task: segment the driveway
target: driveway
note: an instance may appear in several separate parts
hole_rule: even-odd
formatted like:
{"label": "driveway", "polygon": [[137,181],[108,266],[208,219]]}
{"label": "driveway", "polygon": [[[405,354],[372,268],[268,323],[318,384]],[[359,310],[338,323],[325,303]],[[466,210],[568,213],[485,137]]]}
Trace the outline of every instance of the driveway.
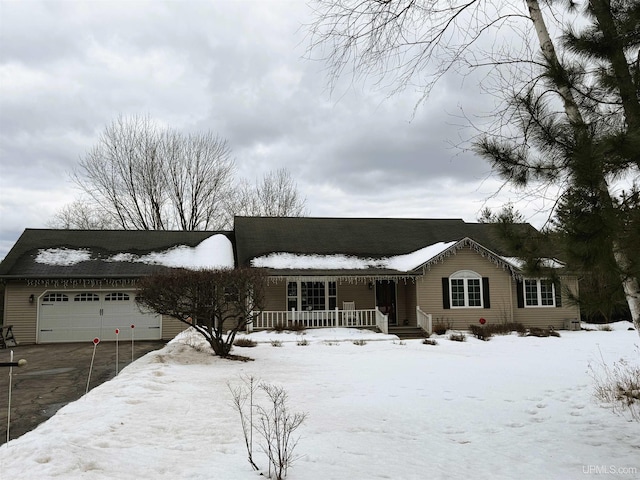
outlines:
{"label": "driveway", "polygon": [[[10,428],[10,439],[16,438],[33,429],[56,413],[61,407],[81,397],[85,392],[94,348],[92,343],[65,343],[61,344],[31,345],[13,347],[0,350],[0,362],[9,362],[11,349],[14,351],[14,361],[21,359],[27,360],[27,366],[13,368],[11,421]],[[116,370],[115,360],[116,356],[115,342],[103,342],[97,345],[89,389],[92,389],[115,376]],[[6,442],[9,368],[0,368],[0,446]],[[134,360],[151,351],[162,348],[166,341],[140,341],[134,343],[133,354]],[[122,342],[119,345],[119,371],[131,362],[132,352],[130,343]]]}

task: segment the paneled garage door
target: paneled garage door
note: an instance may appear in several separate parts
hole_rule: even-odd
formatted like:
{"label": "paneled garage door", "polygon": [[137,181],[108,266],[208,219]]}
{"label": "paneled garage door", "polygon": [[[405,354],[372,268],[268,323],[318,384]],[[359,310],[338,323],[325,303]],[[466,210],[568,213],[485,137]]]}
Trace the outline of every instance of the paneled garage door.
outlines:
{"label": "paneled garage door", "polygon": [[70,342],[91,341],[96,337],[102,340],[116,340],[115,330],[119,329],[118,340],[130,340],[133,333],[136,340],[160,340],[162,335],[161,316],[148,312],[141,312],[135,301],[134,293],[129,291],[65,292],[47,292],[39,299],[38,343]]}

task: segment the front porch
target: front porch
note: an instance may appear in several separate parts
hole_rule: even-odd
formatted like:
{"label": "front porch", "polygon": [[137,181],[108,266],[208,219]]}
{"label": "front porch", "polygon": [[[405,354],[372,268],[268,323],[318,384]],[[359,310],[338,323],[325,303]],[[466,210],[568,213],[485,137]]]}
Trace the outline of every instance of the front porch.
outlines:
{"label": "front porch", "polygon": [[293,309],[289,311],[262,311],[248,327],[248,331],[270,329],[291,326],[307,328],[335,328],[339,327],[352,328],[376,328],[383,333],[388,333],[389,323],[388,315],[382,313],[377,307],[372,309],[327,310],[317,310],[297,311]]}
{"label": "front porch", "polygon": [[405,326],[399,327],[389,323],[389,315],[381,312],[380,308],[376,307],[372,309],[351,309],[317,310],[297,311],[293,309],[289,311],[262,311],[247,328],[247,333],[256,330],[265,330],[277,328],[286,328],[290,326],[306,328],[335,328],[339,327],[350,328],[374,328],[385,334],[390,333],[390,329],[415,328],[428,333],[432,333],[432,316],[423,312],[420,308],[416,307],[417,324],[412,327]]}

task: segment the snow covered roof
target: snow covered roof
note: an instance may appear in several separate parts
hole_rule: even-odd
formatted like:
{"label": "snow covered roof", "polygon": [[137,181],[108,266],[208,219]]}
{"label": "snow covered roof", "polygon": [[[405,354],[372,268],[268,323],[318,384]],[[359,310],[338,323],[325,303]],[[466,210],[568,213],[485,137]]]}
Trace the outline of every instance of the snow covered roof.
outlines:
{"label": "snow covered roof", "polygon": [[[501,235],[497,225],[464,222],[460,219],[314,218],[236,217],[234,232],[49,230],[45,229],[27,229],[0,265],[0,278],[137,277],[170,267],[203,268],[251,266],[267,268],[271,276],[293,275],[316,276],[414,276],[467,246],[497,265],[519,276],[522,265]],[[539,233],[528,224],[517,225],[523,235],[533,236]],[[564,265],[548,253],[546,263],[556,269]]]}
{"label": "snow covered roof", "polygon": [[7,256],[0,266],[0,277],[120,277],[145,275],[168,267],[197,268],[233,268],[235,263],[231,232],[136,231],[45,230],[27,229]]}
{"label": "snow covered roof", "polygon": [[304,270],[308,269],[319,270],[364,270],[371,269],[394,270],[401,272],[408,272],[414,270],[450,247],[457,242],[439,242],[433,245],[429,245],[408,254],[377,258],[340,254],[325,255],[317,254],[303,254],[283,252],[276,252],[256,258],[251,261],[251,266],[282,270],[291,269]]}
{"label": "snow covered roof", "polygon": [[[120,253],[104,258],[99,258],[106,262],[128,262],[179,268],[234,268],[233,248],[229,239],[221,234],[216,234],[204,240],[194,247],[180,245],[160,251],[151,252],[144,255],[138,255],[131,253]],[[57,266],[69,266],[92,260],[91,251],[84,249],[50,248],[52,249],[40,249],[35,259],[35,263]]]}
{"label": "snow covered roof", "polygon": [[[558,269],[565,268],[565,264],[557,259],[553,258],[539,258],[540,266],[545,268]],[[523,269],[525,265],[525,261],[523,259],[516,257],[503,257],[502,258],[507,262],[511,264],[515,267],[519,269]]]}

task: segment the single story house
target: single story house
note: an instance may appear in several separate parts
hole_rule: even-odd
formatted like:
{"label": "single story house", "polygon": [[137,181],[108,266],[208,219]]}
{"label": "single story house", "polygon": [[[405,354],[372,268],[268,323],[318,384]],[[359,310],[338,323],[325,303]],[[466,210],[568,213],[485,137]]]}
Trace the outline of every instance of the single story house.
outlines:
{"label": "single story house", "polygon": [[[95,337],[113,341],[117,327],[121,339],[170,339],[185,326],[176,320],[141,311],[135,301],[137,278],[171,267],[221,267],[250,266],[264,268],[268,272],[264,310],[251,328],[268,329],[278,325],[297,324],[310,328],[333,326],[375,328],[392,333],[411,328],[429,330],[438,322],[454,329],[465,329],[483,319],[486,323],[519,322],[528,327],[565,328],[579,317],[579,308],[566,299],[567,290],[577,294],[578,281],[557,258],[550,256],[544,262],[558,270],[554,280],[526,277],[517,258],[500,236],[496,225],[465,222],[459,219],[313,218],[236,217],[232,232],[26,230],[0,265],[0,278],[6,282],[5,323],[14,325],[14,335],[22,344],[89,340]],[[531,225],[522,224],[533,236],[538,233]]]}

